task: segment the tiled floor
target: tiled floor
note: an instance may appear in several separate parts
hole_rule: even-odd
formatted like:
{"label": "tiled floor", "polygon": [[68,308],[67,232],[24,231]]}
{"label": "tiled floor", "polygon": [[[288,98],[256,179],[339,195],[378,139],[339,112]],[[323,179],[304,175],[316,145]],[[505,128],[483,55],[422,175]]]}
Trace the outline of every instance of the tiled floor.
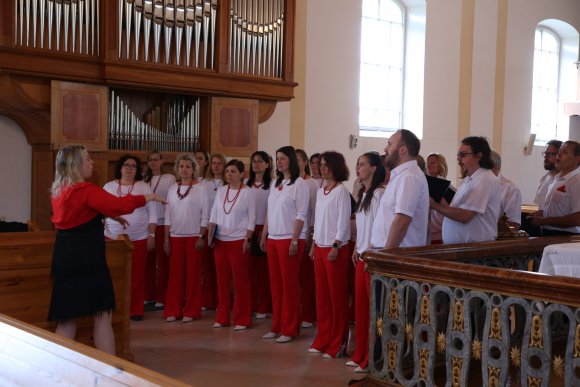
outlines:
{"label": "tiled floor", "polygon": [[[281,345],[272,340],[265,340],[260,337],[270,329],[270,319],[254,320],[254,326],[249,330],[233,332],[232,327],[213,329],[213,312],[205,311],[202,319],[186,324],[179,321],[171,323],[164,322],[161,311],[146,312],[144,320],[137,322],[131,322],[131,351],[137,364],[199,387],[208,386],[232,387],[251,386],[347,386],[350,380],[363,378],[366,374],[355,374],[354,368],[344,365],[350,358],[325,359],[319,354],[312,354],[307,351],[314,337],[316,328],[303,329],[295,341]],[[348,353],[353,353],[353,339]]]}

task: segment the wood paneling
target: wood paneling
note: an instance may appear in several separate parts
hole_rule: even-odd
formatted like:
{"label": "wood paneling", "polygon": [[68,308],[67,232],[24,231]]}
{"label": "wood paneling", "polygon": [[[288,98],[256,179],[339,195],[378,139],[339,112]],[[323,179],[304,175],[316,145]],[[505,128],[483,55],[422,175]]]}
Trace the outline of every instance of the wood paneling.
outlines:
{"label": "wood paneling", "polygon": [[258,108],[259,102],[255,100],[228,98],[212,98],[211,103],[211,153],[221,153],[229,156],[242,157],[249,157],[257,148],[258,116]]}

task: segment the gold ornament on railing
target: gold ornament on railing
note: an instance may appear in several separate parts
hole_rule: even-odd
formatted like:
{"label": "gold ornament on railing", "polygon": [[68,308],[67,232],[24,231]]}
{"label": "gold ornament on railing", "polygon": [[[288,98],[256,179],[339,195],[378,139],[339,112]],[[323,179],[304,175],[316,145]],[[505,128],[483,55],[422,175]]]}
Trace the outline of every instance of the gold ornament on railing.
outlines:
{"label": "gold ornament on railing", "polygon": [[491,387],[498,387],[500,386],[499,379],[501,368],[499,368],[488,366],[488,386]]}
{"label": "gold ornament on railing", "polygon": [[419,352],[419,378],[423,379],[427,377],[428,363],[429,351],[425,349],[420,349]]}
{"label": "gold ornament on railing", "polygon": [[413,337],[414,331],[413,326],[411,323],[407,323],[405,327],[405,336],[408,343],[410,343],[413,341]]}
{"label": "gold ornament on railing", "polygon": [[430,308],[429,297],[427,296],[423,296],[421,300],[420,315],[420,323],[423,324],[430,324]]}
{"label": "gold ornament on railing", "polygon": [[564,374],[564,365],[565,367],[564,361],[562,357],[558,355],[556,355],[553,360],[552,368],[554,373],[558,378],[562,378]]}
{"label": "gold ornament on railing", "polygon": [[471,346],[472,354],[473,359],[477,360],[481,360],[482,352],[482,343],[480,340],[476,339],[474,339]]}
{"label": "gold ornament on railing", "polygon": [[446,337],[445,333],[441,332],[438,333],[436,341],[437,343],[437,348],[438,352],[442,353],[446,351]]}
{"label": "gold ornament on railing", "polygon": [[542,378],[537,378],[530,376],[527,377],[528,381],[528,387],[541,387],[542,382]]}
{"label": "gold ornament on railing", "polygon": [[496,339],[501,340],[501,328],[500,313],[500,309],[498,308],[493,308],[491,315],[491,319],[489,337],[491,339]]}
{"label": "gold ornament on railing", "polygon": [[464,332],[464,315],[463,302],[457,301],[455,304],[454,309],[454,313],[453,330]]}
{"label": "gold ornament on railing", "polygon": [[541,316],[534,316],[532,320],[532,324],[530,336],[530,347],[535,347],[543,349],[543,341],[542,324],[542,320]]}
{"label": "gold ornament on railing", "polygon": [[376,325],[377,335],[380,337],[382,337],[383,333],[383,320],[382,318],[378,318],[376,321]]}
{"label": "gold ornament on railing", "polygon": [[460,387],[461,385],[461,373],[463,361],[463,359],[461,358],[452,357],[452,371],[451,376],[452,378],[451,383],[452,387]]}
{"label": "gold ornament on railing", "polygon": [[391,292],[389,306],[389,318],[397,319],[399,318],[398,307],[398,293],[396,290],[392,290]]}
{"label": "gold ornament on railing", "polygon": [[396,361],[397,347],[398,345],[396,341],[390,341],[387,343],[388,351],[388,359],[387,363],[388,369],[393,370],[396,368]]}
{"label": "gold ornament on railing", "polygon": [[580,357],[580,324],[577,324],[576,327],[575,339],[574,350],[574,358],[576,358]]}
{"label": "gold ornament on railing", "polygon": [[516,346],[515,346],[511,348],[510,352],[510,356],[511,362],[514,367],[519,368],[521,367],[521,353],[520,349]]}

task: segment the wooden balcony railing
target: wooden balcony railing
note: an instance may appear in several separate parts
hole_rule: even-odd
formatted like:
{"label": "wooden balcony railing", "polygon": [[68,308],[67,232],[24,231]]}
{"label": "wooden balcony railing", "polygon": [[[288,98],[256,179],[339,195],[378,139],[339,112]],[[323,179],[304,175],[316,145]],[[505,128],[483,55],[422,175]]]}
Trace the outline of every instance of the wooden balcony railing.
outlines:
{"label": "wooden balcony railing", "polygon": [[580,279],[542,275],[524,270],[536,266],[546,245],[568,241],[580,241],[578,237],[567,238],[562,237],[462,245],[453,245],[366,252],[365,257],[371,276],[370,376],[363,381],[365,385],[425,386],[535,386],[580,385]]}

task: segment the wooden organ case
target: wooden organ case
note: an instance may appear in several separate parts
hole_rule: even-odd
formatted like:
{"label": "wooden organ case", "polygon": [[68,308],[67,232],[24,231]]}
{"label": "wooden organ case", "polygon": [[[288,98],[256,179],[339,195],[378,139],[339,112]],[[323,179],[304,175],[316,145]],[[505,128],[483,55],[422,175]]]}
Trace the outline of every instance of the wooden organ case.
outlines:
{"label": "wooden organ case", "polygon": [[130,152],[144,159],[147,151],[156,148],[171,162],[179,152],[203,149],[233,157],[248,157],[257,148],[257,125],[271,117],[277,102],[290,100],[294,94],[293,65],[295,0],[7,0],[2,2],[0,17],[0,113],[19,123],[32,147],[32,195],[31,217],[44,230],[52,229],[48,191],[54,175],[54,155],[61,145],[80,142],[88,147],[95,161],[93,181],[101,185],[110,179],[114,162],[122,154]]}

